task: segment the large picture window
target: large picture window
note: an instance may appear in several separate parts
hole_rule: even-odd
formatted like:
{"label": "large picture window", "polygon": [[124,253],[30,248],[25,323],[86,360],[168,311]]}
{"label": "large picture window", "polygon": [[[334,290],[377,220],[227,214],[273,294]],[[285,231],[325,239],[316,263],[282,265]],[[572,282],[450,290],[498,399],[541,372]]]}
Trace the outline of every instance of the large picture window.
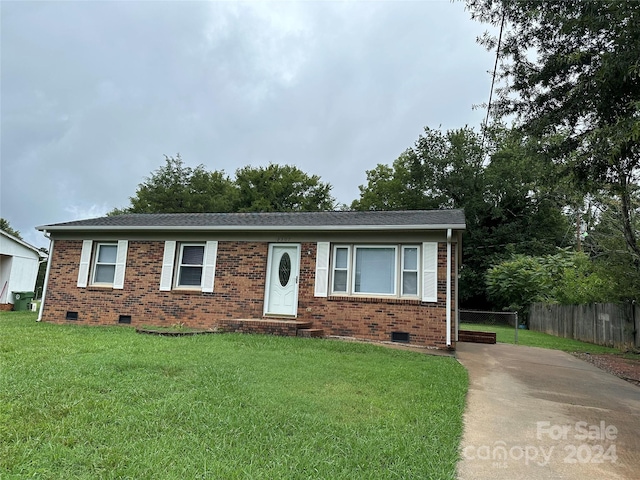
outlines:
{"label": "large picture window", "polygon": [[354,264],[355,274],[353,282],[353,292],[357,293],[368,294],[396,295],[396,264],[397,248],[393,247],[355,247],[355,260]]}
{"label": "large picture window", "polygon": [[372,296],[389,296],[418,298],[420,291],[420,247],[416,245],[334,245],[331,270],[332,278],[332,293],[337,294]]}

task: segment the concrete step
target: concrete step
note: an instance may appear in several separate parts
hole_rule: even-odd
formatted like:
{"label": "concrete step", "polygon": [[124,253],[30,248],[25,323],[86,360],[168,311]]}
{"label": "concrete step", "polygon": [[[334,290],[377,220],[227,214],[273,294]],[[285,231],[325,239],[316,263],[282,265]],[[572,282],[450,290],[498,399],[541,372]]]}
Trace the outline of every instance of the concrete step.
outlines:
{"label": "concrete step", "polygon": [[299,328],[297,331],[297,336],[300,337],[304,337],[311,338],[309,337],[318,338],[324,337],[324,333],[323,329],[315,328]]}
{"label": "concrete step", "polygon": [[263,318],[261,319],[224,319],[219,322],[221,329],[227,332],[258,334],[268,334],[286,336],[296,336],[299,329],[311,327],[312,322],[306,321],[307,322],[281,319],[269,319]]}

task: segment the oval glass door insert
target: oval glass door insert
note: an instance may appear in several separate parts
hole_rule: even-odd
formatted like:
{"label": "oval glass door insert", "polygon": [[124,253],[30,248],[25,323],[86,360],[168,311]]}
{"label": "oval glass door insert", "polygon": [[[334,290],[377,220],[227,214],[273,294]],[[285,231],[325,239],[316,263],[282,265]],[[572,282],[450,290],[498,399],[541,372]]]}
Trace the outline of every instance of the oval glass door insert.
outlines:
{"label": "oval glass door insert", "polygon": [[280,283],[283,287],[287,285],[289,281],[291,273],[291,260],[289,255],[286,251],[282,256],[279,265],[279,279]]}

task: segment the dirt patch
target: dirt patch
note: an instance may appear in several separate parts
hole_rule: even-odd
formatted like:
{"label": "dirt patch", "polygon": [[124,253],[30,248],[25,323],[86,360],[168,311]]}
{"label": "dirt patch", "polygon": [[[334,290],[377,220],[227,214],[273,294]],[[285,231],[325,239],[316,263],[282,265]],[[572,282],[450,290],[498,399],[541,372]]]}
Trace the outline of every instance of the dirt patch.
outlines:
{"label": "dirt patch", "polygon": [[179,336],[189,336],[205,334],[217,333],[221,333],[220,331],[206,330],[198,330],[194,329],[184,330],[160,329],[155,329],[150,327],[148,328],[136,328],[135,330],[137,333],[153,335],[166,336],[178,337]]}
{"label": "dirt patch", "polygon": [[578,353],[573,353],[573,355],[581,359],[590,363],[603,370],[638,386],[640,386],[640,355],[634,355],[635,358],[626,358],[621,354],[600,354]]}

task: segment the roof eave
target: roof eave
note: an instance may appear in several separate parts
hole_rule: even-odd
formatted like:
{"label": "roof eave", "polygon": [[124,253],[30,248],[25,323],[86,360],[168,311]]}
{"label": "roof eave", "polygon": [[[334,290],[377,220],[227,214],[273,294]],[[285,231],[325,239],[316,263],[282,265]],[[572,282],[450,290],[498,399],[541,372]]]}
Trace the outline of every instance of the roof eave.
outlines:
{"label": "roof eave", "polygon": [[310,226],[291,225],[287,226],[277,225],[263,226],[247,225],[239,226],[235,225],[215,226],[91,226],[47,225],[35,227],[41,231],[55,232],[118,231],[154,232],[163,231],[244,231],[248,232],[271,231],[356,231],[364,230],[369,231],[377,231],[410,230],[414,231],[437,230],[466,230],[466,224],[421,224],[417,225],[332,225]]}
{"label": "roof eave", "polygon": [[0,230],[1,233],[8,238],[38,254],[40,258],[46,258],[47,256],[44,252],[40,251],[36,246],[31,245],[25,241],[14,236],[2,230]]}

